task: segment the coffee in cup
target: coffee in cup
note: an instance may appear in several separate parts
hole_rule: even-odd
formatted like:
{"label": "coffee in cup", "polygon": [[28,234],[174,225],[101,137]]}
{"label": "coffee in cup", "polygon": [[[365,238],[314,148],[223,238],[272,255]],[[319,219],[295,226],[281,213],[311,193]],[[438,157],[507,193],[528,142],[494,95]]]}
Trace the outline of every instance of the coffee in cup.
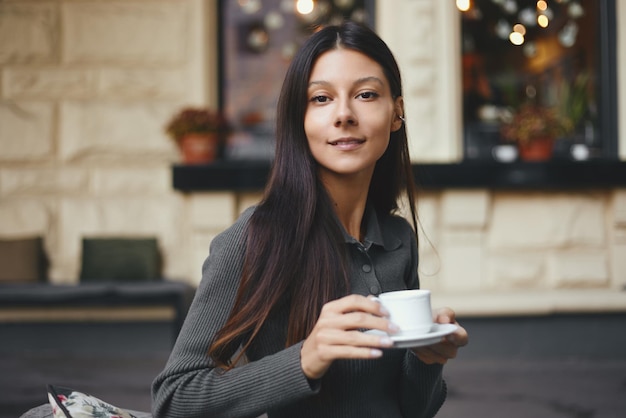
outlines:
{"label": "coffee in cup", "polygon": [[401,336],[426,334],[432,330],[433,322],[430,298],[430,290],[418,289],[386,292],[381,293],[377,298],[390,314],[389,319],[401,329],[396,335]]}

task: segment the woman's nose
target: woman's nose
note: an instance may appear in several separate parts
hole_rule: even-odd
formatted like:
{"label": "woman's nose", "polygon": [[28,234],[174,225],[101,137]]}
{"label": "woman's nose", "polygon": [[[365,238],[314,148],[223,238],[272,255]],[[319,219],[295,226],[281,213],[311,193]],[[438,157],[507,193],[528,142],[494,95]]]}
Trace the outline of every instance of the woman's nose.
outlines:
{"label": "woman's nose", "polygon": [[358,121],[355,113],[349,103],[343,102],[344,101],[339,101],[335,118],[335,126],[339,127],[343,125],[357,125]]}

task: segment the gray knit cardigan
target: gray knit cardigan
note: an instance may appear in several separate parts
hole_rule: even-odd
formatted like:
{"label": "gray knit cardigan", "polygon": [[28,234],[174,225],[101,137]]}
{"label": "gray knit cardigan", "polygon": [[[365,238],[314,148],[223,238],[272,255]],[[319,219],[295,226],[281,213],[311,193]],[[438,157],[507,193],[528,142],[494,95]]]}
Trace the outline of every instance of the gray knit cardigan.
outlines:
{"label": "gray knit cardigan", "polygon": [[[225,322],[233,305],[239,282],[245,249],[246,226],[254,209],[250,208],[229,228],[212,241],[209,256],[203,265],[203,277],[180,334],[166,366],[152,384],[154,417],[256,417],[265,413],[270,417],[334,417],[349,418],[386,417],[408,417],[425,418],[434,416],[446,398],[446,387],[442,377],[442,365],[425,365],[408,349],[385,349],[382,357],[374,360],[339,360],[334,362],[324,377],[317,381],[308,380],[301,369],[300,358],[301,342],[285,348],[288,311],[280,311],[270,317],[246,354],[247,362],[226,372],[215,367],[206,354],[211,340]],[[379,217],[369,209],[365,215],[366,229],[365,240],[361,243],[344,233],[352,264],[351,292],[365,295],[419,286],[417,271],[417,247],[412,228],[403,218],[387,215]]]}

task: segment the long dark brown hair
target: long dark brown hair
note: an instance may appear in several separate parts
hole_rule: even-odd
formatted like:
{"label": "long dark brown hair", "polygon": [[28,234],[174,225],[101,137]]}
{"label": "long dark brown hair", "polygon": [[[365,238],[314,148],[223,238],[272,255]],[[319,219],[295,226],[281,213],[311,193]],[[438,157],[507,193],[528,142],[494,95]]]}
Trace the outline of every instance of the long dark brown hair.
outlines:
{"label": "long dark brown hair", "polygon": [[[336,217],[329,197],[317,175],[317,165],[310,151],[304,129],[304,119],[307,106],[307,90],[311,71],[318,57],[325,52],[339,47],[362,52],[381,66],[388,81],[394,98],[402,96],[401,76],[396,62],[389,48],[371,29],[353,22],[346,22],[339,26],[328,26],[313,34],[295,55],[286,74],[278,102],[275,158],[263,199],[253,214],[248,224],[246,253],[240,285],[233,309],[226,323],[217,334],[209,350],[210,357],[221,367],[230,368],[246,350],[272,312],[288,303],[289,314],[286,347],[306,338],[313,328],[325,303],[346,294],[350,290],[342,231]],[[376,165],[368,192],[368,202],[380,214],[389,214],[398,210],[398,201],[406,194],[415,231],[417,227],[413,178],[405,127],[403,123],[399,130],[391,133],[390,144]],[[238,357],[230,362],[240,344],[244,344]],[[245,335],[250,336],[242,343],[241,338]]]}

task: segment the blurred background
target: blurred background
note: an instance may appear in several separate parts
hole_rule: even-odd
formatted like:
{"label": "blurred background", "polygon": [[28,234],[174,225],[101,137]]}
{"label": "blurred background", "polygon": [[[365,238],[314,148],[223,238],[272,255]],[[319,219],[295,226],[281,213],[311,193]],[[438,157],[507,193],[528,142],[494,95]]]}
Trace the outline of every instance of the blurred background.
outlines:
{"label": "blurred background", "polygon": [[[284,73],[299,44],[319,25],[350,18],[372,26],[390,46],[402,69],[412,159],[419,188],[421,282],[433,291],[433,306],[452,306],[472,334],[472,343],[449,367],[450,397],[440,416],[503,416],[485,405],[503,406],[526,416],[620,416],[626,408],[626,354],[623,349],[626,302],[626,44],[626,6],[616,0],[332,0],[183,0],[167,2],[159,0],[6,0],[0,1],[0,378],[0,416],[14,416],[46,401],[45,383],[73,386],[131,409],[149,410],[149,384],[165,361],[196,285],[212,238],[234,221],[242,210],[258,201],[272,159],[274,108]],[[217,144],[188,145],[190,134],[217,136]],[[587,379],[585,384],[567,392],[558,388]]]}

